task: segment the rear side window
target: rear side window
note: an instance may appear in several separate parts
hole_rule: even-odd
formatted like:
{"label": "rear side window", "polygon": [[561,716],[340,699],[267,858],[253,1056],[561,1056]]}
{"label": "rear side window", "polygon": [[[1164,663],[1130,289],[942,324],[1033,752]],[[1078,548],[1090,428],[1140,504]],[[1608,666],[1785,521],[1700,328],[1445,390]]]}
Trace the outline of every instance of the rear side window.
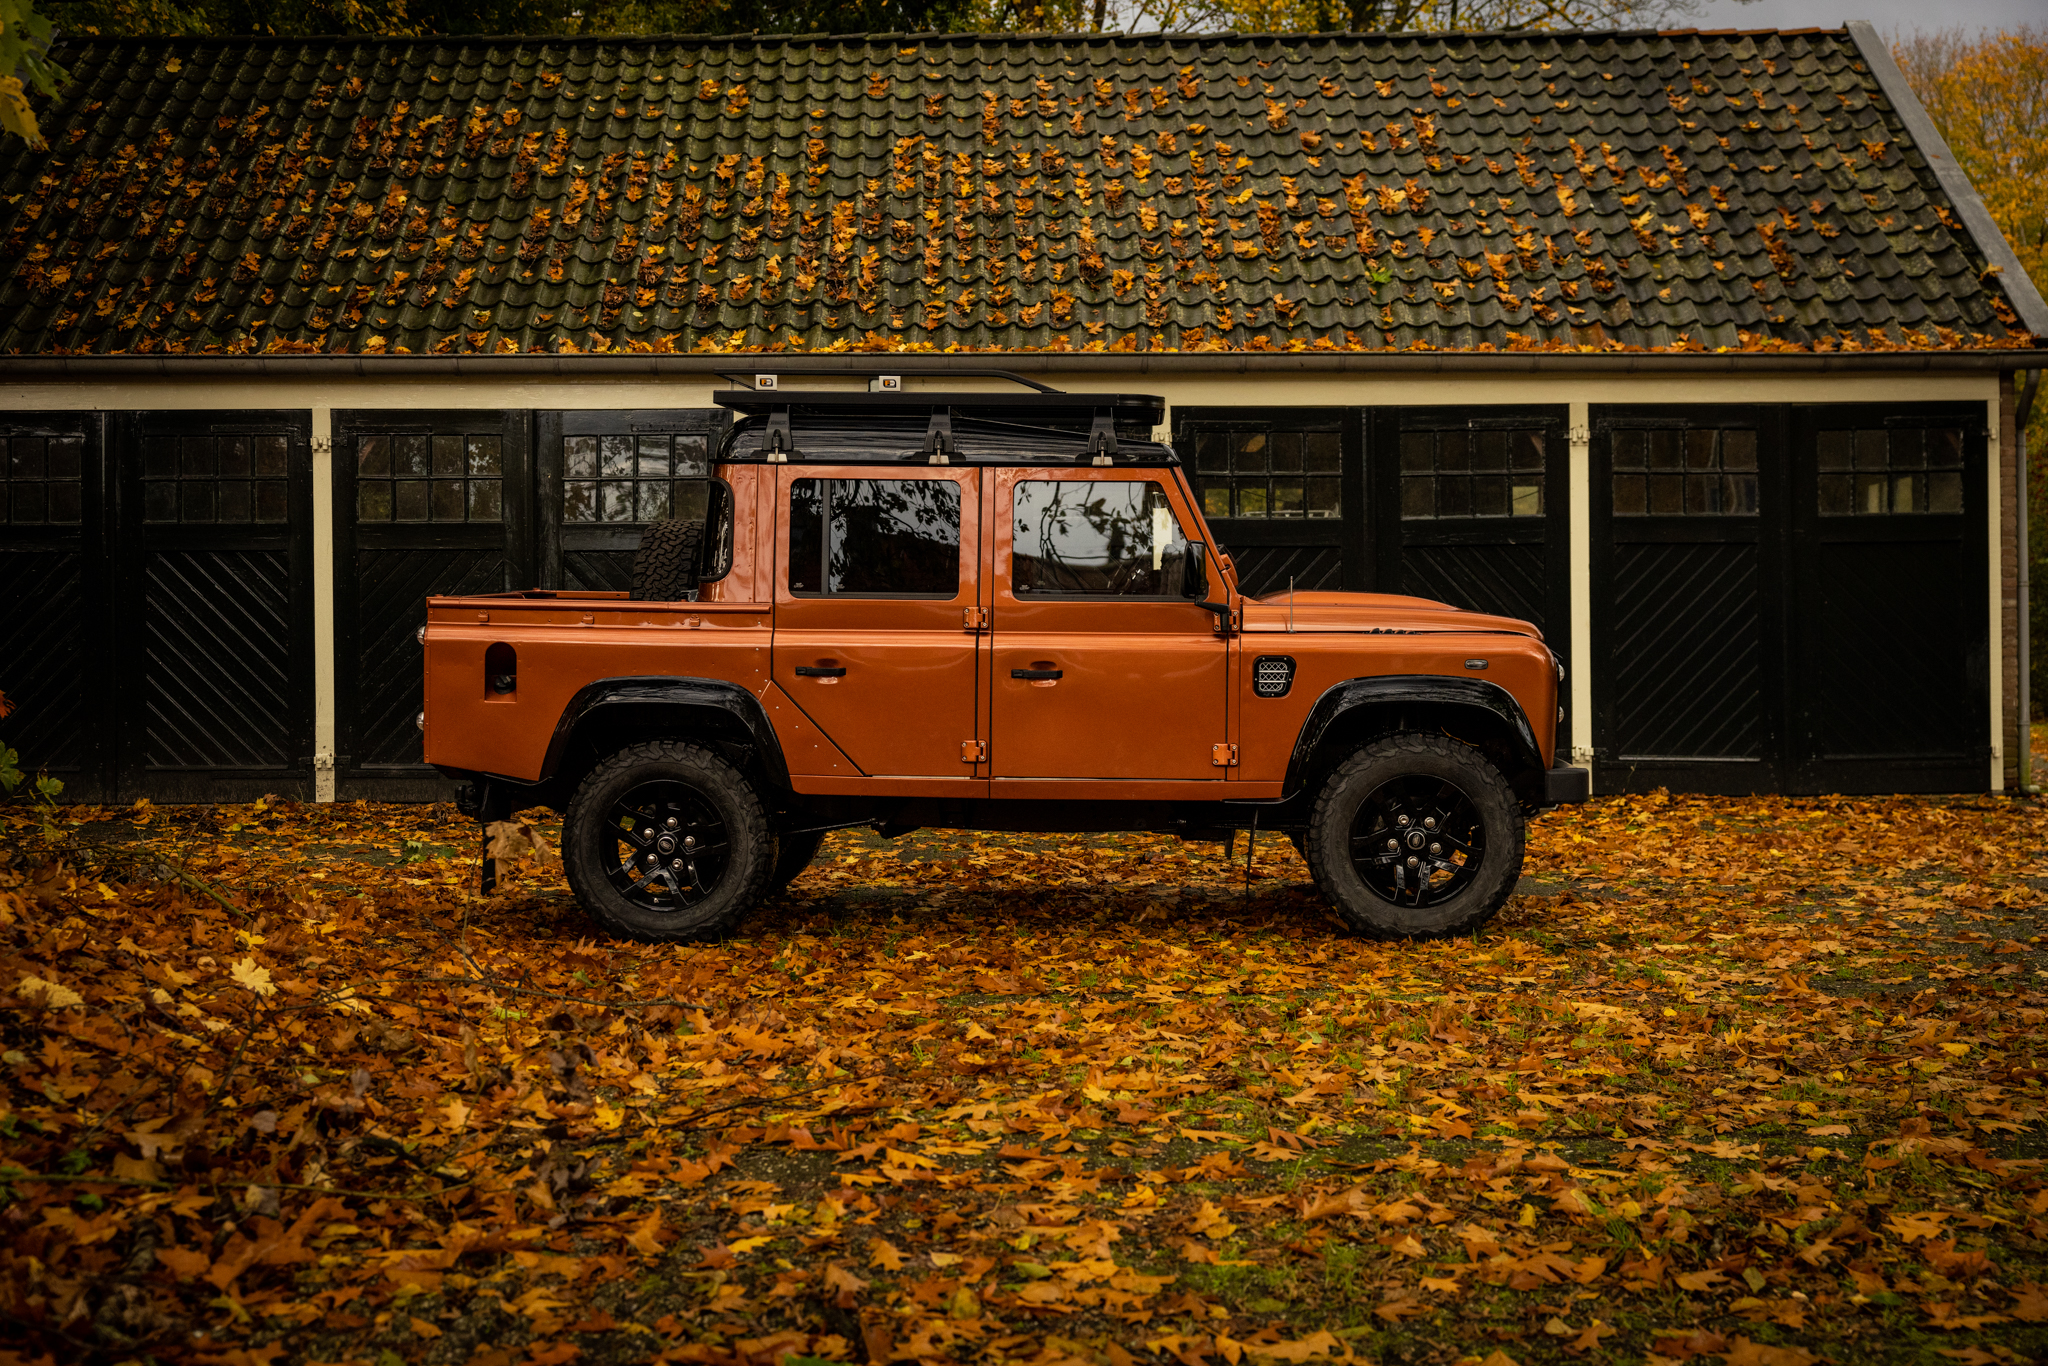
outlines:
{"label": "rear side window", "polygon": [[951,598],[958,594],[961,514],[959,485],[949,480],[806,480],[793,484],[788,529],[790,591],[805,594]]}
{"label": "rear side window", "polygon": [[1179,597],[1184,582],[1186,541],[1161,485],[1151,480],[1019,481],[1012,495],[1012,586],[1020,596],[1045,595],[1136,597]]}

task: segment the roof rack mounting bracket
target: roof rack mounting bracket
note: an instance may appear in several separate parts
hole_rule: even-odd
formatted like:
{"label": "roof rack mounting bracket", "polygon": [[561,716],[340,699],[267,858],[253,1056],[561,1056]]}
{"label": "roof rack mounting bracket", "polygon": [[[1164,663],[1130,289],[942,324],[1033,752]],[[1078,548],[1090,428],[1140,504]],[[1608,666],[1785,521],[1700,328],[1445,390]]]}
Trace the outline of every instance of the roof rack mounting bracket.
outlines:
{"label": "roof rack mounting bracket", "polygon": [[932,465],[947,465],[951,463],[951,455],[957,452],[951,425],[951,410],[942,408],[934,411],[930,418],[924,448],[928,463]]}
{"label": "roof rack mounting bracket", "polygon": [[793,441],[787,408],[779,408],[767,413],[763,439],[764,459],[766,463],[787,463],[790,457],[797,455]]}
{"label": "roof rack mounting bracket", "polygon": [[1112,416],[1108,411],[1098,410],[1094,416],[1088,440],[1092,464],[1096,466],[1112,465],[1119,449]]}

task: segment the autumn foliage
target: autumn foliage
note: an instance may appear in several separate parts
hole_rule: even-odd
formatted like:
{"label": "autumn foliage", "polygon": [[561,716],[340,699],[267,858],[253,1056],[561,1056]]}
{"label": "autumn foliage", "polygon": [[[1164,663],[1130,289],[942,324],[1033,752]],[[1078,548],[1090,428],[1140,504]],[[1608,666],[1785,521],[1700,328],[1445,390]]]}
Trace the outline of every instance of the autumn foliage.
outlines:
{"label": "autumn foliage", "polygon": [[1481,939],[1421,946],[1364,943],[1335,930],[1284,838],[1234,850],[1155,837],[834,836],[814,868],[726,944],[659,948],[588,941],[540,825],[500,831],[501,853],[529,856],[491,900],[474,893],[475,833],[445,808],[255,806],[77,811],[53,839],[23,819],[0,849],[0,1202],[0,1361],[450,1363],[936,1361],[1243,1366],[1330,1361],[1727,1363],[2020,1362],[2048,1349],[2048,1180],[2043,1170],[2043,808],[2005,799],[1740,799],[1608,798],[1534,823],[1525,888]]}

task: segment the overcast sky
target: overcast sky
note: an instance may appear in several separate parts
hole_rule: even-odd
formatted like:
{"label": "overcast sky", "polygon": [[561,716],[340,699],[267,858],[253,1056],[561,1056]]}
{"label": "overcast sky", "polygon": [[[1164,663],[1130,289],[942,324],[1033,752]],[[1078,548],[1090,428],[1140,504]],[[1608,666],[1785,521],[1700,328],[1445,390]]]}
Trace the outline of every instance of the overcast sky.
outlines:
{"label": "overcast sky", "polygon": [[2048,25],[2048,0],[1942,0],[1941,4],[1922,0],[1750,0],[1703,0],[1696,23],[1703,28],[1758,28],[1837,27],[1849,19],[1866,19],[1888,37],[1920,27],[2008,28],[2023,25]]}

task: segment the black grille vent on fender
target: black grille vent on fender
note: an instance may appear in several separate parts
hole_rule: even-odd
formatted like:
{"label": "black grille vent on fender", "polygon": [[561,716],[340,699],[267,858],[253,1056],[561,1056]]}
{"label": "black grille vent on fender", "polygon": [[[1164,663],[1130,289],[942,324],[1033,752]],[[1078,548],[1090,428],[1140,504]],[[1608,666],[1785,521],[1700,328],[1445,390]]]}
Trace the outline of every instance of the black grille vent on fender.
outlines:
{"label": "black grille vent on fender", "polygon": [[1293,657],[1267,655],[1256,657],[1253,667],[1253,686],[1255,696],[1262,698],[1282,698],[1290,691],[1296,665]]}

